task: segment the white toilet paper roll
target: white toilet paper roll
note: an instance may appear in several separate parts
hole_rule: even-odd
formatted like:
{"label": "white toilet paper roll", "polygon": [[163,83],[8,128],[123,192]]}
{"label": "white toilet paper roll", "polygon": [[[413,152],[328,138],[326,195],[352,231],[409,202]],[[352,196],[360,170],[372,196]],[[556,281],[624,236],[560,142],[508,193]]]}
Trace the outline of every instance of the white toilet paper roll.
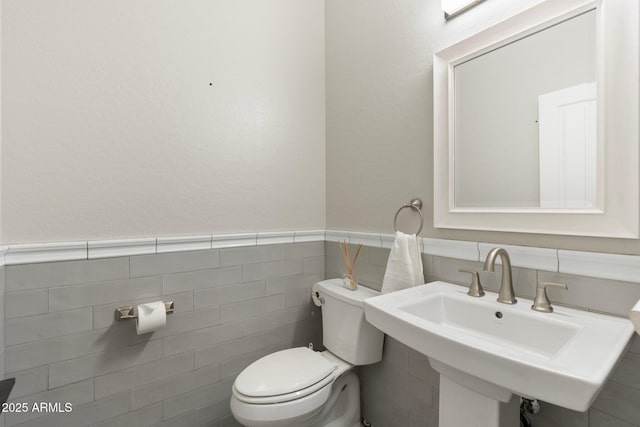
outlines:
{"label": "white toilet paper roll", "polygon": [[165,326],[166,324],[166,309],[163,301],[157,301],[154,302],[137,305],[137,310],[138,316],[136,320],[136,331],[138,335],[152,332]]}
{"label": "white toilet paper roll", "polygon": [[640,334],[640,299],[631,310],[629,316],[629,317],[632,322],[637,333]]}

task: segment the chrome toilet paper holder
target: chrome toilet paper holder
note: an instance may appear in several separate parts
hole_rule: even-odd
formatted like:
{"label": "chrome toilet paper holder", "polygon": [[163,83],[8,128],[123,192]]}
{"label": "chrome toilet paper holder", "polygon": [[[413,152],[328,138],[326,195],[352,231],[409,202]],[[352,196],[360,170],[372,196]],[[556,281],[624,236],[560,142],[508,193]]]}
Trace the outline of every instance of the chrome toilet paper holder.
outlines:
{"label": "chrome toilet paper holder", "polygon": [[[134,306],[124,306],[116,309],[116,316],[117,320],[122,320],[135,319],[139,316],[134,311]],[[163,301],[165,308],[167,314],[170,314],[174,312],[174,301]]]}

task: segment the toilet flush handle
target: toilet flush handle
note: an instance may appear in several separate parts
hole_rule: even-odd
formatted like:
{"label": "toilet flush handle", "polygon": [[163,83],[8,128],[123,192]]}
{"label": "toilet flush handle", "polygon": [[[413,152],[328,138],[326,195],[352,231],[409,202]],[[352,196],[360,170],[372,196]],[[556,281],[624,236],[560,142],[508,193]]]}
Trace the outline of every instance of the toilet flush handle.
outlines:
{"label": "toilet flush handle", "polygon": [[324,296],[323,298],[317,290],[315,293],[316,298],[320,301],[320,304],[324,304],[325,301]]}

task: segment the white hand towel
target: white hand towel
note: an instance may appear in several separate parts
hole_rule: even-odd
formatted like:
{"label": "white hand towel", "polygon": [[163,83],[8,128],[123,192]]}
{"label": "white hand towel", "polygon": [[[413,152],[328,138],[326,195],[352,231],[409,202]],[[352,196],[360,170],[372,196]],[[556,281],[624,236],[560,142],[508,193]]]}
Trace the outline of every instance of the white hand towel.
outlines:
{"label": "white hand towel", "polygon": [[408,235],[401,232],[396,232],[394,242],[389,257],[383,281],[381,292],[386,293],[419,285],[424,284],[424,278],[422,260],[417,235]]}

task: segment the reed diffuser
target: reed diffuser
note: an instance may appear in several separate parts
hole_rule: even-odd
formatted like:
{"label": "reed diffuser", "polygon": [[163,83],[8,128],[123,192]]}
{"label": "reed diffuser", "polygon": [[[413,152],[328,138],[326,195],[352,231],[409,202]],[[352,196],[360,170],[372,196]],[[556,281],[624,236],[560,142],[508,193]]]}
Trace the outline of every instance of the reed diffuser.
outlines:
{"label": "reed diffuser", "polygon": [[353,274],[353,271],[363,244],[359,244],[357,247],[354,258],[352,263],[350,256],[348,246],[346,241],[338,241],[338,245],[342,254],[347,270],[347,274],[344,279],[344,286],[348,289],[353,290],[357,290],[357,281]]}

